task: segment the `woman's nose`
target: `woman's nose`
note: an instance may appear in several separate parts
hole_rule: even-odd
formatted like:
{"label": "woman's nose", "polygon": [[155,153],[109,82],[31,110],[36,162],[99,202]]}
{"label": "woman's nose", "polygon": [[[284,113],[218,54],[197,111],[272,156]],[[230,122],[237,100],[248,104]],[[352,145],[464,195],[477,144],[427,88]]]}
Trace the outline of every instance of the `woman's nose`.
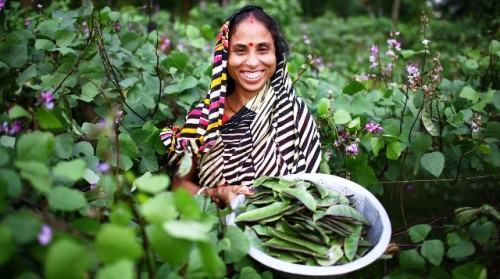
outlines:
{"label": "woman's nose", "polygon": [[256,54],[257,53],[250,52],[247,57],[246,64],[251,67],[257,66],[259,64],[259,60]]}

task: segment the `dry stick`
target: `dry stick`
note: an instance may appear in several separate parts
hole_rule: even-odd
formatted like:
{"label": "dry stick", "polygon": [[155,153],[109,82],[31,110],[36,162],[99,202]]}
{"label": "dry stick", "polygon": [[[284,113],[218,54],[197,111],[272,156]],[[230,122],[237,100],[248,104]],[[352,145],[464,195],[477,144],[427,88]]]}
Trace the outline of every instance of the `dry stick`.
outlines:
{"label": "dry stick", "polygon": [[419,118],[420,114],[424,108],[425,102],[425,95],[419,110],[410,128],[409,134],[408,136],[408,140],[411,144],[412,143],[411,138],[411,134],[414,127]]}
{"label": "dry stick", "polygon": [[403,108],[401,112],[400,127],[400,134],[402,133],[403,119],[405,111],[406,110],[409,97],[407,96],[409,96],[408,92],[409,88],[409,84],[407,84],[406,90],[405,94],[404,92],[406,99],[405,97],[405,102]]}
{"label": "dry stick", "polygon": [[[150,259],[149,254],[149,242],[144,226],[144,221],[141,217],[138,211],[131,198],[127,196],[127,202],[129,205],[131,209],[135,219],[136,219],[139,225],[140,232],[143,238],[143,243],[142,243],[144,251],[144,259],[148,273],[150,279],[154,278],[154,273]],[[140,273],[140,269],[139,268],[138,273]]]}
{"label": "dry stick", "polygon": [[[106,75],[108,78],[114,85],[118,91],[121,98],[122,103],[133,113],[142,120],[145,121],[147,120],[139,114],[128,105],[122,89],[118,82],[118,78],[116,74],[116,69],[112,64],[107,53],[102,35],[98,30],[102,30],[102,25],[100,16],[99,12],[99,28],[96,28],[96,32],[99,37],[98,44],[99,42],[99,53],[103,61],[103,65],[106,71]],[[98,22],[94,22],[95,26]],[[113,77],[111,79],[110,72]]]}
{"label": "dry stick", "polygon": [[439,110],[439,100],[437,100],[436,105],[436,110],[438,115],[439,131],[439,150],[442,154],[443,150],[443,138],[442,134],[443,132],[442,121],[441,116]]}
{"label": "dry stick", "polygon": [[159,82],[159,86],[158,99],[157,101],[151,117],[154,117],[158,109],[162,94],[162,80],[161,78],[159,64],[160,64],[158,50],[159,41],[158,39],[159,37],[157,25],[155,29],[156,31],[156,36],[157,34],[156,41],[155,51],[156,59],[156,65],[155,70],[158,77]]}
{"label": "dry stick", "polygon": [[470,133],[471,140],[469,140],[466,144],[464,149],[459,159],[459,161],[457,165],[457,170],[456,175],[454,180],[450,182],[450,185],[452,185],[456,184],[459,178],[460,168],[462,160],[465,154],[468,147],[472,140],[472,129]]}

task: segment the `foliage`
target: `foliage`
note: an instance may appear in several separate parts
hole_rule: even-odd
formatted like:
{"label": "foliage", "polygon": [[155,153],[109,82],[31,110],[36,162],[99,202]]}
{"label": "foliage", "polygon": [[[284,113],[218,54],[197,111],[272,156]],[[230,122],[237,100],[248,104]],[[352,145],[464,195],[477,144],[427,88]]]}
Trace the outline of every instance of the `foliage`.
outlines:
{"label": "foliage", "polygon": [[[97,9],[87,0],[79,8],[68,8],[65,1],[54,1],[49,7],[22,8],[16,1],[0,8],[0,244],[0,272],[14,277],[79,278],[86,277],[109,278],[120,272],[120,278],[272,277],[271,273],[254,266],[246,255],[249,245],[240,228],[224,226],[222,221],[230,209],[217,210],[214,204],[199,196],[192,197],[184,191],[170,191],[171,173],[164,165],[162,158],[166,151],[158,137],[161,128],[182,121],[187,111],[201,99],[210,82],[212,41],[221,20],[217,5],[191,11],[192,22],[184,23],[163,10],[150,15],[128,5],[118,12],[106,7]],[[428,193],[465,182],[473,189],[496,197],[500,164],[498,142],[500,97],[498,82],[500,43],[496,40],[483,40],[460,51],[441,34],[440,42],[429,35],[427,19],[423,17],[424,33],[417,37],[418,27],[403,25],[398,36],[389,20],[360,18],[343,20],[327,15],[307,24],[298,20],[297,13],[283,1],[262,1],[283,23],[291,48],[289,66],[298,94],[305,99],[320,128],[323,150],[322,171],[349,178],[383,197],[395,185],[410,185],[398,181],[427,181],[422,184]],[[457,210],[443,231],[426,221],[396,231],[394,240],[400,249],[393,261],[389,279],[407,275],[415,270],[423,274],[448,278],[468,274],[474,278],[483,278],[495,261],[494,250],[498,243],[498,213],[495,207],[486,204]],[[410,238],[413,249],[405,249],[401,234]],[[324,26],[333,23],[338,27],[334,33],[326,34]],[[442,56],[435,50],[445,47]],[[359,277],[369,270],[359,270]],[[450,181],[450,186],[438,181]]]}

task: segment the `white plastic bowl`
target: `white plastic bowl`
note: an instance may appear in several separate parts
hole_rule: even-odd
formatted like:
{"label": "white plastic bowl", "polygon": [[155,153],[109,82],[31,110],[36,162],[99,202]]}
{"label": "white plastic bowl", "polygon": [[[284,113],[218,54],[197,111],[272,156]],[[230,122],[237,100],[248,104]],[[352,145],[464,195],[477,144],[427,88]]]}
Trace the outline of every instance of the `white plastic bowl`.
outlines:
{"label": "white plastic bowl", "polygon": [[[285,179],[293,180],[296,179],[306,179],[323,185],[344,195],[354,195],[350,199],[354,204],[355,209],[367,217],[370,222],[371,226],[367,228],[367,234],[368,238],[374,245],[370,251],[362,257],[352,262],[340,265],[328,266],[310,266],[286,262],[270,256],[254,247],[250,248],[249,255],[255,260],[268,267],[281,273],[284,277],[293,278],[323,277],[327,276],[330,278],[340,276],[360,269],[372,263],[380,257],[385,251],[389,244],[391,236],[391,226],[389,218],[384,208],[375,196],[365,188],[353,182],[337,176],[315,173],[303,173],[284,176]],[[234,210],[245,202],[245,197],[241,195],[232,201],[231,206]],[[226,221],[228,225],[235,225],[234,220],[238,212],[234,212],[227,217]]]}

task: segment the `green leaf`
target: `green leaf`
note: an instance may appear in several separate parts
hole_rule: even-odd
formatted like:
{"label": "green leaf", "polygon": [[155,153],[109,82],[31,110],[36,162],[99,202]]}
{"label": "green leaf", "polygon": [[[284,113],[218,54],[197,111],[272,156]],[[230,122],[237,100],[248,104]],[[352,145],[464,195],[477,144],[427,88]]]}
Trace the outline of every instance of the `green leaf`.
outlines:
{"label": "green leaf", "polygon": [[335,124],[340,125],[346,124],[347,123],[352,120],[352,119],[349,113],[346,111],[342,109],[340,109],[335,112],[333,117]]}
{"label": "green leaf", "polygon": [[137,145],[133,140],[129,134],[124,133],[120,133],[118,137],[120,146],[120,153],[127,156],[132,157],[133,157],[137,156],[138,152]]}
{"label": "green leaf", "polygon": [[9,260],[11,256],[15,250],[15,246],[13,241],[12,232],[6,226],[0,225],[0,247],[2,247],[2,249],[0,249],[0,265],[2,265]]}
{"label": "green leaf", "polygon": [[40,231],[41,223],[39,219],[33,213],[28,210],[23,208],[20,211],[12,213],[8,215],[3,219],[1,224],[9,229],[12,234],[12,237],[15,243],[20,244],[25,244],[30,242],[36,239]]}
{"label": "green leaf", "polygon": [[55,137],[55,148],[54,155],[59,158],[62,159],[69,159],[71,156],[74,143],[75,143],[72,135],[68,133],[63,133],[65,134],[60,134]]}
{"label": "green leaf", "polygon": [[45,107],[39,107],[36,112],[36,116],[35,116],[38,123],[43,129],[48,130],[57,130],[63,128],[63,126],[61,122],[52,111],[47,110]]}
{"label": "green leaf", "polygon": [[148,221],[155,224],[159,225],[166,221],[171,221],[176,219],[179,215],[179,214],[175,207],[175,202],[171,192],[165,192],[158,194],[151,198],[141,206],[141,212]]}
{"label": "green leaf", "polygon": [[[28,55],[28,44],[25,40],[22,35],[17,33],[22,31],[19,31],[8,34],[5,41],[4,39],[0,45],[0,59],[9,65],[14,68],[21,68],[27,63]],[[14,53],[17,55],[12,55]]]}
{"label": "green leaf", "polygon": [[482,153],[487,155],[491,154],[492,151],[490,146],[487,144],[482,144],[478,146],[478,150]]}
{"label": "green leaf", "polygon": [[323,117],[324,118],[328,117],[330,108],[330,100],[326,98],[322,98],[318,101],[317,106],[317,112],[319,117]]}
{"label": "green leaf", "polygon": [[51,190],[48,196],[49,205],[54,209],[57,210],[70,211],[74,211],[82,208],[87,205],[87,201],[83,193],[77,190],[72,189],[65,187],[59,186],[61,187],[56,187]]}
{"label": "green leaf", "polygon": [[9,119],[14,119],[24,117],[31,121],[32,118],[31,114],[22,107],[18,105],[15,105],[8,111]]}
{"label": "green leaf", "polygon": [[62,161],[64,162],[59,162],[53,169],[53,174],[57,177],[62,177],[67,179],[71,181],[71,182],[75,182],[82,178],[84,173],[85,166],[85,162],[81,159],[77,159],[68,162]]}
{"label": "green leaf", "polygon": [[363,90],[364,90],[364,85],[361,83],[355,80],[353,81],[345,87],[343,88],[342,92],[345,94],[352,95]]}
{"label": "green leaf", "polygon": [[486,267],[476,263],[467,263],[460,266],[459,266],[452,270],[453,279],[484,279],[488,278],[488,272],[486,268]]}
{"label": "green leaf", "polygon": [[3,186],[0,182],[0,187],[5,187],[7,190],[7,196],[9,197],[18,198],[22,191],[21,180],[18,174],[18,173],[13,170],[3,168],[5,169],[0,169],[0,181],[4,180],[5,184]]}
{"label": "green leaf", "polygon": [[112,224],[107,224],[102,227],[95,240],[95,248],[98,258],[105,263],[111,263],[126,259],[137,261],[142,255],[142,247],[137,241],[137,239],[132,229],[122,227]]}
{"label": "green leaf", "polygon": [[105,267],[101,268],[97,271],[97,279],[132,279],[136,278],[135,273],[135,267],[133,261],[127,260],[123,260],[107,265]]}
{"label": "green leaf", "polygon": [[198,38],[200,36],[200,32],[199,29],[191,25],[188,25],[186,29],[186,33],[187,37],[191,40]]}
{"label": "green leaf", "polygon": [[264,277],[261,277],[260,273],[256,271],[253,267],[249,266],[246,266],[241,269],[239,279],[261,279]]}
{"label": "green leaf", "polygon": [[95,96],[99,95],[100,92],[98,87],[96,86],[95,82],[86,82],[82,87],[82,92],[80,96],[80,99],[85,102],[91,102],[93,101]]}
{"label": "green leaf", "polygon": [[169,263],[174,265],[178,265],[186,262],[189,254],[194,244],[190,241],[173,237],[165,232],[161,227],[154,225],[148,225],[146,228],[146,233],[148,238],[151,242],[152,246],[160,258]]}
{"label": "green leaf", "polygon": [[445,161],[444,155],[440,152],[436,151],[437,152],[428,153],[423,155],[420,160],[420,164],[421,164],[423,168],[436,177],[440,176],[443,170]]}
{"label": "green leaf", "polygon": [[195,48],[202,49],[204,48],[206,44],[206,40],[204,38],[200,37],[198,38],[197,38],[191,41],[191,45]]}
{"label": "green leaf", "polygon": [[197,222],[193,221],[177,220],[168,221],[163,224],[163,229],[170,235],[177,238],[182,239],[193,241],[209,242],[208,234],[209,230],[210,232],[212,226],[210,224]]}
{"label": "green leaf", "polygon": [[55,31],[55,34],[56,44],[61,47],[65,47],[71,44],[71,43],[76,37],[77,33],[69,30],[63,29],[59,29]]}
{"label": "green leaf", "polygon": [[78,244],[71,240],[67,239],[61,239],[53,244],[50,248],[46,256],[45,263],[45,278],[50,279],[84,278],[85,278],[86,272],[90,266],[90,259],[86,250],[82,245]]}
{"label": "green leaf", "polygon": [[386,157],[391,160],[398,160],[401,154],[401,146],[400,142],[396,141],[388,143],[387,142],[387,146]]}
{"label": "green leaf", "polygon": [[189,61],[189,56],[188,54],[183,52],[173,51],[166,59],[161,62],[161,66],[162,66],[167,69],[171,67],[173,67],[179,70],[181,70],[185,68]]}
{"label": "green leaf", "polygon": [[469,227],[469,233],[472,239],[483,245],[487,245],[488,241],[489,242],[490,238],[492,238],[496,231],[496,227],[494,223],[490,221],[488,221],[484,223],[479,225]]}
{"label": "green leaf", "polygon": [[415,152],[426,152],[432,145],[432,137],[425,133],[414,133],[412,137],[411,149]]}
{"label": "green leaf", "polygon": [[226,226],[226,232],[224,236],[225,239],[229,239],[231,245],[230,249],[225,251],[224,253],[225,263],[233,263],[237,262],[247,255],[249,251],[250,247],[250,243],[248,239],[245,235],[242,230],[235,226]]}
{"label": "green leaf", "polygon": [[475,59],[467,59],[464,64],[465,68],[470,71],[472,71],[476,70],[479,66],[478,61]]}
{"label": "green leaf", "polygon": [[379,152],[385,145],[385,144],[384,140],[379,137],[374,137],[370,139],[372,150],[375,157],[377,157]]}
{"label": "green leaf", "polygon": [[464,258],[470,256],[474,254],[475,250],[474,244],[470,241],[465,239],[461,239],[457,244],[451,245],[448,249],[447,253],[447,257],[448,257],[452,259],[459,259]]}
{"label": "green leaf", "polygon": [[56,47],[56,46],[52,41],[45,39],[37,39],[35,43],[35,49],[40,50],[50,51],[54,51]]}
{"label": "green leaf", "polygon": [[120,38],[122,43],[122,47],[132,52],[133,52],[142,45],[144,41],[143,40],[139,34],[135,32],[122,32],[124,33],[120,33]]}
{"label": "green leaf", "polygon": [[493,96],[493,103],[496,109],[499,110],[500,110],[500,91],[495,91],[494,95]]}
{"label": "green leaf", "polygon": [[40,35],[43,36],[47,37],[50,39],[54,39],[54,34],[55,30],[59,30],[58,25],[59,24],[55,21],[50,19],[46,20],[43,20],[37,27],[38,30]]}
{"label": "green leaf", "polygon": [[196,87],[198,83],[198,81],[195,77],[191,76],[186,77],[188,78],[183,79],[179,85],[179,92]]}
{"label": "green leaf", "polygon": [[147,172],[133,182],[139,190],[152,194],[156,194],[167,189],[170,185],[171,181],[169,176],[162,174],[156,175],[152,175],[151,173]]}
{"label": "green leaf", "polygon": [[423,110],[421,115],[422,121],[426,129],[429,133],[430,135],[435,136],[439,136],[439,132],[431,118],[429,116],[426,110]]}
{"label": "green leaf", "polygon": [[415,225],[409,228],[408,232],[411,239],[413,243],[418,243],[424,240],[428,234],[431,230],[431,227],[427,224],[417,224],[419,225]]}
{"label": "green leaf", "polygon": [[416,54],[416,52],[412,50],[401,50],[400,52],[404,59],[407,59],[411,57]]}
{"label": "green leaf", "polygon": [[34,161],[16,161],[14,165],[22,171],[20,173],[21,177],[28,180],[34,188],[43,193],[47,193],[51,190],[52,184],[52,180],[49,176],[49,171],[48,167],[44,164],[40,162]]}
{"label": "green leaf", "polygon": [[[22,85],[37,75],[37,64],[33,64],[30,66],[20,74],[19,75],[16,80],[16,82],[20,85]],[[31,120],[31,116],[30,114],[30,118]]]}
{"label": "green leaf", "polygon": [[444,254],[445,249],[442,241],[437,239],[435,240],[430,240],[424,241],[424,242],[421,248],[421,253],[423,257],[433,265],[437,267],[441,264]]}
{"label": "green leaf", "polygon": [[402,251],[399,255],[399,262],[402,267],[405,267],[420,270],[424,269],[425,265],[425,261],[415,248],[410,250],[408,250]]}
{"label": "green leaf", "polygon": [[17,146],[17,160],[22,161],[34,161],[47,162],[49,155],[53,154],[55,140],[54,139],[54,135],[51,133],[36,131],[29,134],[24,134],[18,139]]}
{"label": "green leaf", "polygon": [[472,87],[468,86],[464,87],[463,87],[459,94],[459,97],[471,100],[473,103],[477,103],[477,102],[479,99],[479,95]]}

